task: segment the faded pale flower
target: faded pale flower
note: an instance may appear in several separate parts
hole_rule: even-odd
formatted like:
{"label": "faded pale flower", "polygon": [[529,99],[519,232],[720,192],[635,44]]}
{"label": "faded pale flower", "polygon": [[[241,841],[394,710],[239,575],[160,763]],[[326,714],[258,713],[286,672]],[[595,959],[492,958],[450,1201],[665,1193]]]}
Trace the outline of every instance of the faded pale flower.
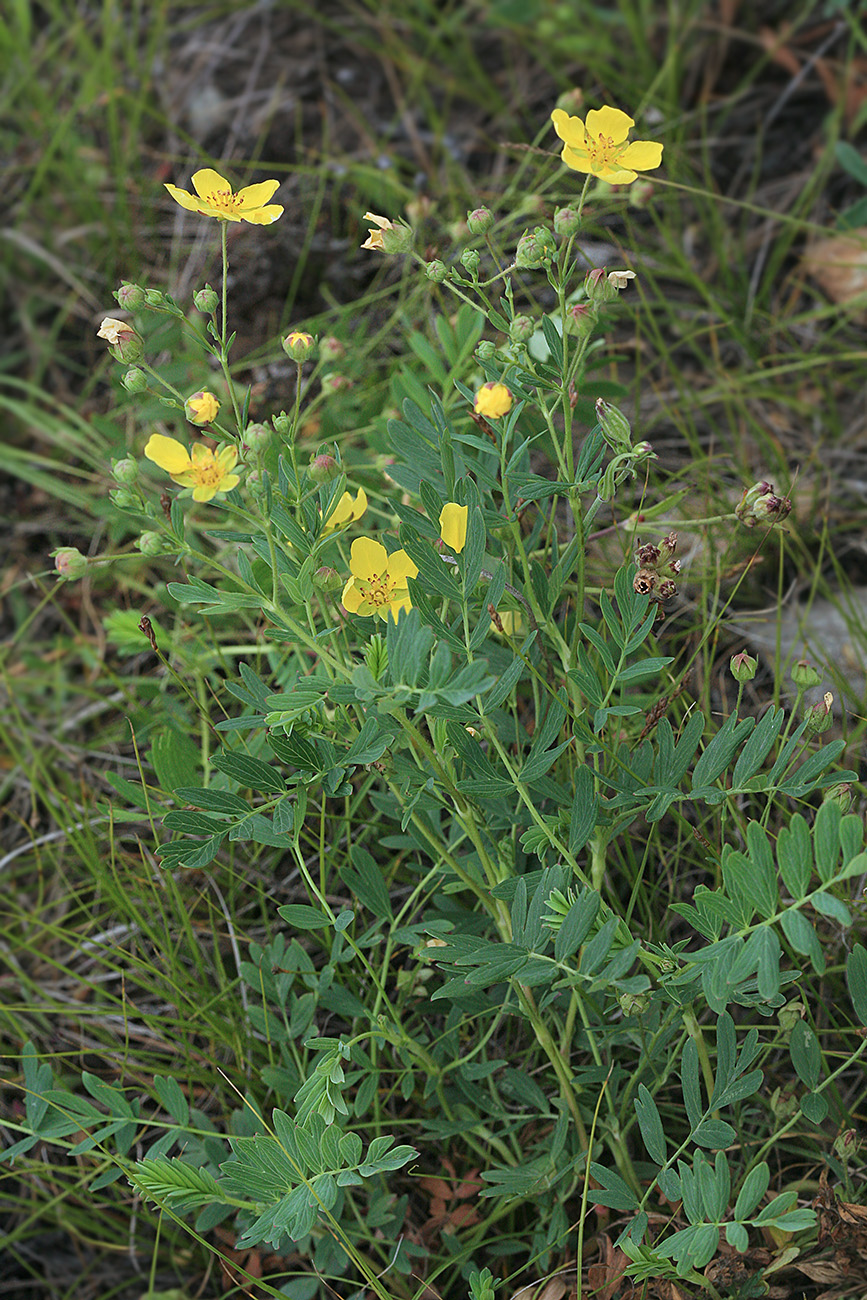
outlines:
{"label": "faded pale flower", "polygon": [[408,251],[412,244],[412,229],[403,222],[394,222],[380,215],[367,211],[364,215],[364,220],[373,224],[368,230],[368,238],[360,247],[390,254],[395,254]]}
{"label": "faded pale flower", "polygon": [[106,340],[115,359],[127,363],[135,361],[142,355],[144,348],[143,341],[133,327],[126,322],[111,318],[104,318],[97,332],[97,337]]}
{"label": "faded pale flower", "polygon": [[360,488],[354,499],[348,490],[344,492],[339,500],[333,508],[323,526],[323,536],[338,529],[355,522],[363,516],[367,508],[368,502],[364,489]]}
{"label": "faded pale flower", "polygon": [[342,603],[346,611],[365,617],[376,616],[386,621],[390,615],[396,622],[401,612],[412,608],[406,580],[419,574],[417,567],[403,549],[389,555],[381,544],[369,538],[358,538],[353,541],[350,554],[350,568],[352,573],[343,590]]}
{"label": "faded pale flower", "polygon": [[195,195],[166,182],[165,187],[176,202],[186,209],[221,221],[246,222],[265,225],[275,221],[282,215],[284,208],[279,205],[269,204],[270,199],[279,187],[279,180],[269,180],[248,186],[235,193],[229,182],[213,169],[205,168],[193,174],[192,179]]}
{"label": "faded pale flower", "polygon": [[186,418],[192,423],[198,426],[204,426],[215,420],[220,408],[220,403],[214,394],[208,391],[200,391],[190,396],[186,401],[184,407]]}
{"label": "faded pale flower", "polygon": [[440,514],[439,519],[442,540],[456,553],[460,553],[465,546],[467,531],[468,507],[453,503],[447,503],[443,508]]}
{"label": "faded pale flower", "polygon": [[629,184],[636,180],[638,172],[651,170],[660,166],[664,146],[655,142],[639,141],[627,142],[627,136],[635,121],[625,113],[610,106],[588,111],[585,120],[571,116],[558,108],[550,115],[557,134],[565,143],[560,157],[569,168],[585,174],[592,174],[611,184],[618,185]]}
{"label": "faded pale flower", "polygon": [[512,394],[506,385],[501,383],[487,382],[477,391],[474,401],[474,409],[477,414],[487,418],[500,418],[508,413],[513,403]]}
{"label": "faded pale flower", "polygon": [[180,486],[192,488],[193,500],[206,503],[216,495],[232,490],[239,482],[239,476],[232,472],[238,460],[238,448],[230,444],[225,445],[216,453],[201,442],[193,446],[191,456],[180,441],[158,434],[153,434],[144,449],[145,456],[170,475],[173,481]]}
{"label": "faded pale flower", "polygon": [[635,273],[630,270],[615,270],[608,273],[607,278],[609,284],[617,290],[621,290],[627,287],[629,280],[635,279]]}
{"label": "faded pale flower", "polygon": [[523,631],[523,618],[519,611],[505,610],[497,612],[498,622],[492,619],[490,625],[491,631],[499,635],[504,635],[508,637],[516,637]]}

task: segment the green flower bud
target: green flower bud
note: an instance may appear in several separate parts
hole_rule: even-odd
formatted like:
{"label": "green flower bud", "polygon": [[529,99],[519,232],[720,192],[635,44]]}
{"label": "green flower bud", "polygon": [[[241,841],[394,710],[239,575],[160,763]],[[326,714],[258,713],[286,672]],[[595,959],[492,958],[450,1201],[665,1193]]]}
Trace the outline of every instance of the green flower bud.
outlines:
{"label": "green flower bud", "polygon": [[316,456],[310,462],[309,470],[311,477],[317,484],[323,484],[340,476],[341,471],[337,461],[332,455],[323,453]]}
{"label": "green flower bud", "polygon": [[477,275],[481,260],[479,252],[472,249],[466,249],[461,253],[460,260],[461,263],[474,279]]}
{"label": "green flower bud", "polygon": [[427,263],[425,267],[426,277],[435,283],[441,283],[446,280],[448,273],[446,266],[442,261],[437,259]]}
{"label": "green flower bud", "polygon": [[337,337],[328,335],[322,338],[319,345],[319,351],[322,361],[327,364],[332,363],[341,359],[345,356],[346,350],[345,346]]}
{"label": "green flower bud", "polygon": [[121,487],[117,489],[110,491],[109,496],[114,505],[121,509],[129,509],[141,503],[137,493],[129,490],[127,487]]}
{"label": "green flower bud", "polygon": [[821,681],[821,675],[815,667],[805,660],[801,658],[791,670],[791,680],[799,689],[804,690],[819,685]]}
{"label": "green flower bud", "polygon": [[54,559],[55,569],[59,577],[69,580],[80,579],[84,574],[88,566],[88,559],[75,547],[61,547],[51,553]]}
{"label": "green flower bud", "polygon": [[851,809],[853,801],[852,787],[851,783],[844,782],[827,788],[823,794],[823,802],[832,802],[836,803],[843,813],[847,813]]}
{"label": "green flower bud", "polygon": [[219,304],[219,297],[216,291],[213,290],[209,284],[194,292],[193,297],[194,304],[198,311],[207,315],[212,315],[216,310]]}
{"label": "green flower bud", "polygon": [[744,650],[730,658],[730,670],[735,680],[741,683],[751,681],[755,677],[758,661]]}
{"label": "green flower bud", "polygon": [[115,480],[120,484],[129,486],[133,484],[137,481],[139,474],[139,468],[138,463],[133,457],[127,457],[113,462],[112,469],[112,474]]}
{"label": "green flower bud", "polygon": [[535,332],[536,326],[532,319],[524,315],[514,317],[510,325],[509,332],[510,341],[514,344],[526,344],[532,337]]}
{"label": "green flower bud", "polygon": [[122,386],[130,393],[139,393],[145,391],[148,386],[148,377],[144,371],[137,367],[132,367],[125,372],[121,379]]}
{"label": "green flower bud", "polygon": [[551,262],[556,255],[557,247],[552,232],[544,227],[536,227],[532,231],[526,230],[519,239],[515,256],[515,263],[518,269],[535,269]]}
{"label": "green flower bud", "polygon": [[245,429],[242,442],[251,452],[256,453],[264,451],[271,442],[272,432],[268,425],[261,423],[252,423]]}
{"label": "green flower bud", "polygon": [[823,734],[829,730],[833,722],[833,714],[832,710],[834,698],[832,692],[826,692],[822,700],[805,709],[806,734],[811,735]]}
{"label": "green flower bud", "polygon": [[494,217],[488,208],[483,206],[471,211],[467,212],[467,225],[471,234],[476,235],[484,234],[492,228],[494,224]]}
{"label": "green flower bud", "polygon": [[316,350],[316,342],[311,334],[300,331],[292,331],[282,342],[282,347],[289,357],[299,365],[313,358]]}
{"label": "green flower bud", "polygon": [[576,209],[569,207],[558,207],[555,211],[553,224],[555,233],[559,238],[568,238],[577,234],[581,225],[581,217]]}
{"label": "green flower bud", "polygon": [[785,1004],[777,1013],[778,1023],[783,1034],[790,1036],[797,1022],[804,1018],[805,1008],[803,1003],[796,1000]]}
{"label": "green flower bud", "polygon": [[322,376],[321,383],[323,394],[331,395],[350,390],[354,385],[352,380],[348,376],[338,373],[332,372]]}
{"label": "green flower bud", "polygon": [[839,1132],[833,1143],[833,1150],[838,1159],[845,1164],[850,1163],[862,1147],[864,1143],[854,1128],[847,1128]]}
{"label": "green flower bud", "polygon": [[293,424],[293,419],[285,411],[281,411],[279,414],[272,417],[272,422],[275,432],[281,437],[285,438],[289,436],[291,432]]}
{"label": "green flower bud", "polygon": [[648,993],[643,992],[641,993],[624,993],[619,996],[618,1001],[622,1011],[627,1016],[644,1014],[650,1004],[650,997]]}
{"label": "green flower bud", "polygon": [[497,346],[490,340],[483,340],[476,346],[476,355],[480,360],[487,361],[493,361],[497,355]]}
{"label": "green flower bud", "polygon": [[620,453],[632,450],[632,438],[630,422],[625,415],[614,406],[599,397],[596,402],[596,416],[605,439],[614,451]]}
{"label": "green flower bud", "polygon": [[145,291],[138,285],[124,281],[118,289],[113,294],[120,306],[127,310],[132,311],[139,309],[145,305],[146,297]]}
{"label": "green flower bud", "polygon": [[164,305],[165,297],[161,291],[154,289],[149,289],[145,291],[145,305],[152,307],[161,307]]}
{"label": "green flower bud", "polygon": [[322,566],[313,573],[313,585],[323,592],[332,593],[342,590],[346,580],[331,566]]}
{"label": "green flower bud", "polygon": [[163,539],[161,535],[154,531],[145,531],[140,535],[135,544],[142,554],[151,557],[155,557],[163,554],[165,550]]}

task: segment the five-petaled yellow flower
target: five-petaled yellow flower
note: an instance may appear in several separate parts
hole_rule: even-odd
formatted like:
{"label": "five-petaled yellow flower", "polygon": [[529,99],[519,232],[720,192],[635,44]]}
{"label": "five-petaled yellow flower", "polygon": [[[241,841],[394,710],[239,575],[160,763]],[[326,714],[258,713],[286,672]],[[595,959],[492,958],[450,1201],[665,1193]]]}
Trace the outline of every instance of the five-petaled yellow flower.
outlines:
{"label": "five-petaled yellow flower", "polygon": [[281,183],[277,180],[270,180],[251,185],[234,193],[230,183],[213,169],[205,168],[193,174],[192,179],[195,195],[168,183],[164,186],[176,202],[186,209],[222,221],[240,222],[245,221],[254,224],[270,224],[279,218],[284,210],[281,205],[269,204],[270,199]]}
{"label": "five-petaled yellow flower", "polygon": [[183,487],[191,487],[193,499],[199,502],[207,502],[220,493],[228,492],[238,484],[240,477],[232,472],[238,459],[238,448],[230,444],[225,445],[216,453],[202,443],[194,444],[191,456],[180,441],[158,434],[153,434],[144,449],[145,456],[170,475],[173,481]]}
{"label": "five-petaled yellow flower", "polygon": [[443,507],[439,519],[442,540],[456,553],[460,553],[465,546],[467,531],[468,507],[450,502]]}
{"label": "five-petaled yellow flower", "polygon": [[337,529],[354,522],[361,518],[367,509],[368,501],[364,489],[360,488],[354,500],[350,492],[345,491],[328,516],[323,527],[323,535],[327,535]]}
{"label": "five-petaled yellow flower", "polygon": [[634,121],[624,112],[608,105],[599,109],[587,111],[585,122],[556,108],[551,116],[557,134],[565,143],[560,157],[568,167],[582,173],[590,173],[611,184],[618,185],[629,184],[637,179],[637,172],[651,170],[660,166],[663,146],[657,142],[639,141],[627,142],[628,131],[634,126]]}
{"label": "five-petaled yellow flower", "polygon": [[341,603],[348,612],[365,617],[376,616],[384,620],[391,616],[396,622],[401,612],[412,608],[406,580],[418,576],[418,568],[403,549],[389,555],[380,543],[368,538],[356,538],[352,544],[350,554],[350,567],[352,575],[344,586]]}
{"label": "five-petaled yellow flower", "polygon": [[487,418],[500,418],[508,413],[513,403],[512,393],[507,386],[501,383],[487,382],[477,391],[474,401],[474,409],[477,414]]}

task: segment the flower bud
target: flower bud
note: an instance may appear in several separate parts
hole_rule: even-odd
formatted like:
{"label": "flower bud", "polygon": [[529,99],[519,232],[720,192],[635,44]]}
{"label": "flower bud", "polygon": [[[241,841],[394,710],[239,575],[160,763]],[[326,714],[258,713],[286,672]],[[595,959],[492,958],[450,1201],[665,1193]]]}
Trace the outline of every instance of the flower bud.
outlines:
{"label": "flower bud", "polygon": [[597,419],[606,441],[615,452],[623,452],[631,450],[632,443],[631,426],[629,421],[623,413],[602,398],[598,398],[595,405]]}
{"label": "flower bud", "polygon": [[165,295],[160,291],[156,289],[149,289],[145,291],[145,305],[156,308],[163,306],[165,301]]}
{"label": "flower bud", "polygon": [[318,484],[323,484],[339,477],[341,470],[335,458],[329,454],[320,454],[311,459],[309,470],[311,478]]}
{"label": "flower bud", "polygon": [[650,1004],[650,997],[648,993],[644,992],[637,993],[625,992],[619,996],[618,1001],[622,1011],[627,1016],[644,1014]]}
{"label": "flower bud", "polygon": [[778,1023],[787,1041],[798,1022],[805,1017],[806,1009],[804,1004],[796,999],[787,1003],[778,1010],[777,1015]]}
{"label": "flower bud", "polygon": [[323,394],[331,395],[350,390],[354,385],[352,380],[348,376],[338,373],[332,372],[322,376],[321,385]]}
{"label": "flower bud", "polygon": [[118,289],[114,291],[113,295],[121,307],[127,310],[132,311],[139,309],[145,305],[146,296],[144,290],[138,285],[124,281]]}
{"label": "flower bud", "polygon": [[518,269],[535,269],[551,262],[556,255],[557,247],[551,231],[544,227],[536,227],[532,230],[525,230],[518,242],[515,257],[515,264]]}
{"label": "flower bud", "polygon": [[214,314],[219,304],[219,297],[216,291],[212,289],[210,285],[207,285],[202,288],[194,292],[193,297],[194,304],[198,311],[204,314],[210,315]]}
{"label": "flower bud", "polygon": [[769,1098],[769,1107],[775,1119],[782,1122],[789,1119],[799,1111],[799,1101],[794,1092],[776,1087]]}
{"label": "flower bud", "polygon": [[492,228],[494,224],[494,216],[487,207],[482,206],[467,213],[467,225],[471,234],[476,235],[484,234]]}
{"label": "flower bud", "polygon": [[498,419],[506,415],[511,408],[513,401],[512,393],[507,386],[501,383],[487,382],[477,391],[474,401],[474,409],[476,413],[486,418]]}
{"label": "flower bud", "polygon": [[863,1139],[859,1137],[856,1129],[848,1128],[840,1131],[834,1141],[833,1150],[838,1159],[845,1164],[850,1163],[863,1146]]}
{"label": "flower bud", "polygon": [[659,459],[648,441],[640,441],[632,446],[631,451],[636,462]]}
{"label": "flower bud", "polygon": [[137,481],[139,474],[139,468],[138,463],[133,457],[126,457],[112,463],[112,474],[115,480],[120,484],[128,486],[133,484]]}
{"label": "flower bud", "polygon": [[470,275],[475,278],[477,275],[481,260],[481,256],[477,250],[467,249],[461,253],[460,262]]}
{"label": "flower bud", "polygon": [[822,802],[835,802],[844,814],[850,811],[853,802],[852,785],[848,782],[843,782],[827,788],[823,793]]}
{"label": "flower bud", "polygon": [[490,340],[483,340],[476,346],[476,356],[483,361],[492,361],[496,358],[498,350],[494,342]]}
{"label": "flower bud", "polygon": [[535,332],[536,326],[532,319],[525,315],[514,317],[509,328],[509,335],[510,341],[514,344],[527,344]]}
{"label": "flower bud", "polygon": [[272,421],[273,427],[278,436],[285,438],[290,435],[293,425],[293,418],[284,411],[272,417]]}
{"label": "flower bud", "polygon": [[577,87],[563,92],[557,99],[555,107],[571,115],[576,115],[583,108],[584,102],[583,92],[580,88]]}
{"label": "flower bud", "polygon": [[245,481],[245,488],[255,497],[259,497],[264,495],[266,490],[265,483],[266,475],[258,469],[253,469],[247,475]]}
{"label": "flower bud", "polygon": [[121,379],[122,386],[130,393],[139,393],[145,391],[148,385],[148,378],[145,372],[137,367],[132,367],[125,372]]}
{"label": "flower bud", "polygon": [[109,317],[103,319],[96,336],[109,342],[111,355],[118,361],[129,363],[139,359],[142,355],[144,350],[144,342],[132,326],[125,322]]}
{"label": "flower bud", "polygon": [[165,549],[163,539],[161,535],[154,531],[145,531],[140,535],[135,544],[142,554],[151,557],[155,557],[163,554]]}
{"label": "flower bud", "polygon": [[114,505],[121,509],[129,509],[140,504],[139,494],[126,487],[121,487],[109,492],[109,496]]}
{"label": "flower bud", "polygon": [[245,429],[242,440],[247,449],[255,454],[259,453],[265,450],[271,442],[272,432],[268,425],[263,423],[252,423]]}
{"label": "flower bud", "polygon": [[75,547],[61,547],[51,553],[54,559],[55,569],[60,577],[69,580],[76,580],[83,576],[88,566],[88,559]]}
{"label": "flower bud", "polygon": [[327,593],[333,593],[343,589],[346,580],[331,566],[322,566],[314,572],[312,581],[315,587],[320,590]]}
{"label": "flower bud", "polygon": [[339,360],[345,356],[346,349],[343,343],[337,337],[328,335],[321,339],[319,346],[319,352],[322,360],[326,363],[332,363]]}
{"label": "flower bud", "polygon": [[811,735],[823,734],[829,730],[833,722],[833,715],[832,710],[834,698],[832,692],[826,692],[822,700],[805,709],[806,734]]}
{"label": "flower bud", "polygon": [[316,349],[316,342],[311,334],[299,331],[292,331],[282,342],[282,347],[289,357],[299,365],[311,359]]}
{"label": "flower bud", "polygon": [[753,680],[756,674],[758,661],[744,650],[730,658],[730,670],[735,680],[741,683]]}
{"label": "flower bud", "polygon": [[805,659],[800,659],[791,670],[791,681],[802,691],[821,684],[821,675],[817,669]]}
{"label": "flower bud", "polygon": [[580,337],[590,332],[594,325],[597,314],[595,308],[585,302],[571,304],[566,315],[566,331],[568,335],[574,335]]}
{"label": "flower bud", "polygon": [[577,234],[581,225],[581,217],[578,211],[571,207],[559,207],[555,210],[553,223],[555,234],[560,238],[568,238]]}
{"label": "flower bud", "polygon": [[441,260],[436,259],[427,263],[425,267],[425,273],[428,279],[435,283],[442,283],[446,280],[448,273],[446,266]]}
{"label": "flower bud", "polygon": [[209,391],[205,390],[193,394],[185,401],[184,412],[188,421],[197,426],[206,426],[215,420],[220,408],[220,403],[214,394]]}

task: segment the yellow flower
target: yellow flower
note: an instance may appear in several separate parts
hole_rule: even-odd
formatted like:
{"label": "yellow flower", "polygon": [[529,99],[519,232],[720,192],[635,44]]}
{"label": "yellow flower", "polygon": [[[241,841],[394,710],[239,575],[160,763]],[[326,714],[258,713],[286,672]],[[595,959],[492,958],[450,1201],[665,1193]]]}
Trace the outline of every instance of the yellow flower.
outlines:
{"label": "yellow flower", "polygon": [[590,173],[611,184],[618,185],[629,184],[637,179],[637,172],[651,170],[660,167],[663,147],[660,143],[641,141],[627,142],[627,135],[635,122],[625,113],[608,105],[596,110],[589,110],[583,123],[580,118],[570,116],[558,108],[550,115],[557,133],[564,142],[561,159],[569,168],[585,174]]}
{"label": "yellow flower", "polygon": [[198,426],[203,426],[213,422],[217,415],[220,407],[220,403],[214,394],[208,391],[200,391],[190,396],[186,401],[184,407],[186,418],[192,423]]}
{"label": "yellow flower", "polygon": [[508,637],[516,637],[523,631],[523,619],[519,611],[504,610],[497,613],[501,627],[492,619],[490,625],[491,631],[498,635],[504,635]]}
{"label": "yellow flower", "polygon": [[418,568],[404,550],[399,550],[389,555],[381,544],[369,538],[357,538],[352,543],[350,555],[350,568],[352,573],[343,590],[342,603],[346,611],[365,617],[376,616],[386,621],[390,615],[396,622],[401,612],[411,608],[406,578],[418,576]]}
{"label": "yellow flower", "polygon": [[180,441],[158,434],[153,434],[144,449],[144,455],[168,473],[174,482],[183,487],[192,487],[193,500],[206,503],[219,493],[228,492],[238,484],[240,477],[232,472],[238,459],[238,449],[233,445],[225,445],[216,453],[202,443],[193,444],[192,457]]}
{"label": "yellow flower", "polygon": [[246,221],[253,224],[271,224],[281,216],[284,209],[279,205],[269,205],[269,200],[281,183],[277,180],[270,180],[246,187],[236,193],[232,192],[231,184],[213,169],[205,168],[193,173],[192,182],[196,196],[167,182],[165,187],[176,202],[186,209],[218,220],[235,222]]}
{"label": "yellow flower", "polygon": [[459,505],[455,503],[447,503],[443,508],[439,517],[442,539],[454,552],[459,553],[463,550],[466,540],[467,529],[468,507]]}
{"label": "yellow flower", "polygon": [[474,409],[476,413],[484,417],[493,418],[499,418],[507,414],[513,403],[513,397],[507,386],[501,383],[488,382],[481,387],[476,394],[474,401]]}
{"label": "yellow flower", "polygon": [[332,509],[323,527],[322,534],[326,535],[361,518],[367,509],[368,502],[364,489],[360,488],[354,500],[350,492],[345,491],[340,499]]}

